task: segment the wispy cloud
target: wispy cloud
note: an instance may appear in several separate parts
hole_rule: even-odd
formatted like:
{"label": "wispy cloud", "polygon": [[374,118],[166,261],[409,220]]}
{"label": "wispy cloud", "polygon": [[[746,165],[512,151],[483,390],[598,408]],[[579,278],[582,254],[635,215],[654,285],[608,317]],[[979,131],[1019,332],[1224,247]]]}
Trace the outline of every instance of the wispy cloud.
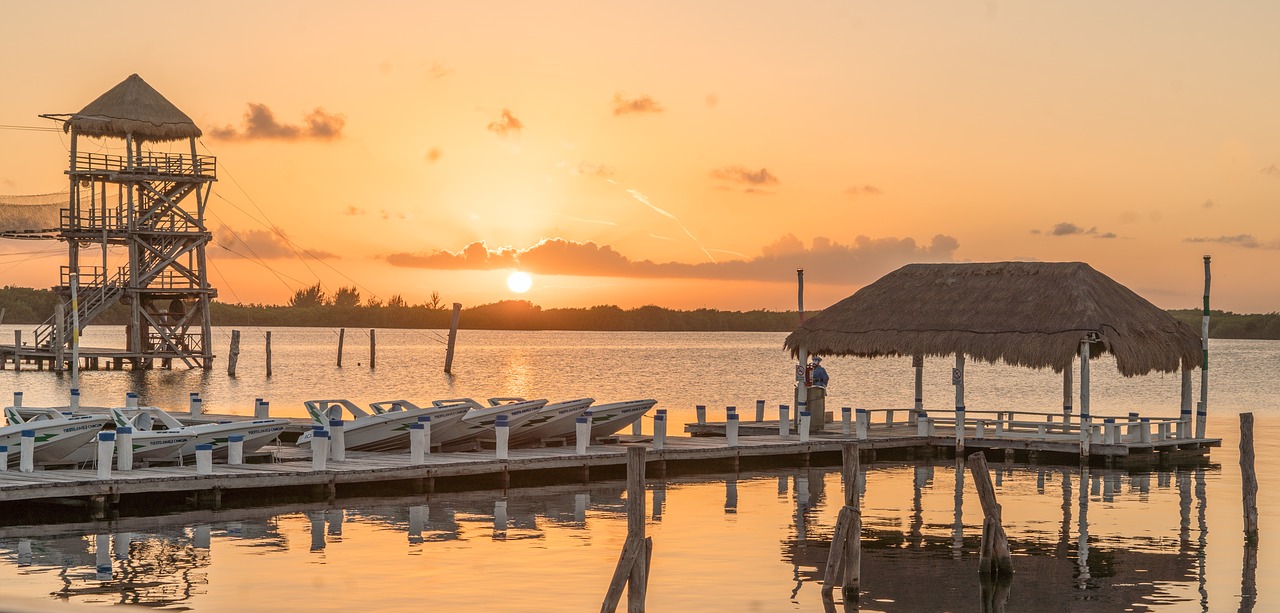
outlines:
{"label": "wispy cloud", "polygon": [[344,215],[353,216],[362,216],[366,214],[365,210],[359,207],[353,205],[349,205],[343,212]]}
{"label": "wispy cloud", "polygon": [[210,136],[215,139],[248,141],[253,140],[282,140],[287,141],[310,140],[334,140],[340,138],[345,125],[345,118],[339,114],[330,114],[319,107],[303,118],[302,124],[289,124],[278,121],[271,110],[265,104],[249,103],[240,127],[228,126],[211,129]]}
{"label": "wispy cloud", "polygon": [[484,242],[471,243],[458,252],[438,251],[422,254],[398,253],[386,257],[392,265],[415,268],[492,270],[516,267],[537,274],[648,278],[681,278],[727,280],[790,281],[796,268],[805,268],[813,282],[836,284],[860,284],[868,282],[906,263],[952,261],[960,243],[953,237],[938,234],[927,244],[918,244],[913,238],[872,238],[860,235],[847,245],[822,237],[815,238],[808,247],[793,235],[787,235],[763,247],[759,256],[734,260],[691,264],[674,262],[658,263],[647,260],[632,260],[608,245],[559,239],[547,239],[527,248],[502,247],[491,250]]}
{"label": "wispy cloud", "polygon": [[213,239],[215,244],[236,255],[252,259],[277,259],[294,257],[300,254],[322,259],[332,259],[339,257],[335,254],[324,250],[300,247],[288,240],[282,231],[271,232],[266,230],[254,229],[237,231],[222,225],[214,231]]}
{"label": "wispy cloud", "polygon": [[492,132],[503,138],[512,137],[518,137],[525,126],[509,109],[503,107],[499,119],[489,123],[487,129]]}
{"label": "wispy cloud", "polygon": [[608,166],[602,164],[598,164],[582,161],[571,171],[575,175],[607,179],[614,176],[614,170]]}
{"label": "wispy cloud", "polygon": [[1213,208],[1215,207],[1215,203],[1213,200],[1209,199],[1204,201],[1202,205],[1203,208]]}
{"label": "wispy cloud", "polygon": [[437,62],[433,62],[428,69],[428,76],[432,79],[440,79],[453,74],[454,69],[446,66]]}
{"label": "wispy cloud", "polygon": [[1280,178],[1280,166],[1273,162],[1272,164],[1260,170],[1261,174],[1268,175],[1274,177]]}
{"label": "wispy cloud", "polygon": [[1240,235],[1212,237],[1195,237],[1185,238],[1182,242],[1193,243],[1216,243],[1237,246],[1252,249],[1265,249],[1269,250],[1280,249],[1280,240],[1268,241],[1261,241],[1251,234],[1238,234]]}
{"label": "wispy cloud", "polygon": [[434,148],[429,149],[425,157],[426,161],[429,163],[434,163],[439,160],[442,154],[441,150],[437,147],[432,147]]}
{"label": "wispy cloud", "polygon": [[613,97],[613,114],[616,116],[641,113],[659,113],[665,110],[660,104],[647,95],[643,95],[633,98],[626,98],[620,92]]}
{"label": "wispy cloud", "polygon": [[844,191],[847,195],[855,197],[862,196],[872,196],[879,195],[883,193],[881,189],[868,184],[866,185],[849,187]]}
{"label": "wispy cloud", "polygon": [[704,104],[709,108],[713,108],[717,106],[719,102],[718,95],[713,93],[707,95],[704,100]]}
{"label": "wispy cloud", "polygon": [[676,223],[679,228],[691,239],[695,242],[711,262],[715,262],[715,258],[711,254],[698,238],[673,214],[653,204],[646,195],[634,189],[625,190],[636,200],[644,204],[654,211]]}
{"label": "wispy cloud", "polygon": [[780,184],[779,179],[765,168],[756,171],[740,166],[731,166],[713,170],[710,174],[715,179],[734,183],[758,186],[768,186]]}

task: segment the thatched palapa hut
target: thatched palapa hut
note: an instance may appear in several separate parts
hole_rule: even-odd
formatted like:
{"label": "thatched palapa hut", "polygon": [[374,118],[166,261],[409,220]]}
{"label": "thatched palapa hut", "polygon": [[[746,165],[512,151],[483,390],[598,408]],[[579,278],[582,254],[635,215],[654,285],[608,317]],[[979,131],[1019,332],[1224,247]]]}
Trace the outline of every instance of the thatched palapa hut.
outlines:
{"label": "thatched palapa hut", "polygon": [[[963,410],[963,357],[1064,372],[1064,410],[1070,412],[1072,364],[1078,355],[1087,358],[1112,353],[1121,374],[1130,376],[1182,370],[1184,411],[1190,404],[1190,369],[1202,366],[1201,339],[1194,329],[1085,263],[999,262],[992,263],[910,264],[892,272],[802,323],[784,342],[792,355],[857,356],[911,356],[916,359],[917,409],[921,409],[920,372],[924,356],[956,355],[958,376],[957,410]],[[1081,413],[1088,415],[1087,363],[1081,362]]]}
{"label": "thatched palapa hut", "polygon": [[107,136],[124,139],[129,136],[135,141],[161,142],[201,137],[203,133],[190,118],[135,73],[127,78],[72,115],[64,124],[64,131],[74,131],[81,135],[97,137]]}

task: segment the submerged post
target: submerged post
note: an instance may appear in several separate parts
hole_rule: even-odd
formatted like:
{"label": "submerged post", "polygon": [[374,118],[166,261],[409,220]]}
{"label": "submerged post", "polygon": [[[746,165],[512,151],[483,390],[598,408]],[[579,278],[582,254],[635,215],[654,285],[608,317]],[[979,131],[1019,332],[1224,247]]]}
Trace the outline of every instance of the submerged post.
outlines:
{"label": "submerged post", "polygon": [[236,371],[240,349],[240,337],[241,335],[239,330],[232,330],[228,360],[228,376],[235,377]]}
{"label": "submerged post", "polygon": [[1200,399],[1197,409],[1196,424],[1196,438],[1204,438],[1206,434],[1208,388],[1209,384],[1209,332],[1210,310],[1210,287],[1211,283],[1210,256],[1204,255],[1204,284],[1203,311],[1201,332],[1202,352]]}
{"label": "submerged post", "polygon": [[830,601],[833,590],[837,583],[841,584],[846,606],[860,597],[860,569],[861,547],[860,543],[861,523],[858,496],[859,451],[855,443],[847,442],[842,444],[842,476],[845,503],[839,513],[827,562],[821,593],[824,600]]}
{"label": "submerged post", "polygon": [[337,357],[336,366],[340,368],[342,367],[343,350],[345,337],[345,328],[340,328],[339,333],[339,337],[337,351]]}
{"label": "submerged post", "polygon": [[370,356],[369,358],[371,371],[376,367],[376,330],[371,328],[369,332],[370,344]]}
{"label": "submerged post", "polygon": [[642,447],[629,447],[627,451],[627,502],[628,534],[601,608],[602,613],[615,611],[620,601],[623,589],[628,591],[628,613],[642,613],[645,609],[648,577],[652,555],[652,539],[645,536],[645,480],[646,450]]}
{"label": "submerged post", "polygon": [[1012,575],[1013,571],[1008,541],[1002,524],[1001,507],[996,500],[994,489],[991,482],[986,460],[982,452],[976,452],[968,457],[967,464],[972,475],[984,515],[979,564],[981,575]]}
{"label": "submerged post", "polygon": [[266,371],[266,377],[272,377],[272,346],[271,342],[272,338],[272,331],[265,331],[265,349]]}
{"label": "submerged post", "polygon": [[452,306],[452,313],[449,332],[447,342],[447,348],[444,372],[451,374],[451,368],[455,349],[456,339],[462,305],[455,302]]}
{"label": "submerged post", "polygon": [[1241,468],[1244,515],[1244,530],[1247,543],[1256,544],[1259,538],[1257,500],[1258,484],[1254,466],[1253,421],[1254,421],[1252,412],[1239,414],[1240,425],[1239,460]]}

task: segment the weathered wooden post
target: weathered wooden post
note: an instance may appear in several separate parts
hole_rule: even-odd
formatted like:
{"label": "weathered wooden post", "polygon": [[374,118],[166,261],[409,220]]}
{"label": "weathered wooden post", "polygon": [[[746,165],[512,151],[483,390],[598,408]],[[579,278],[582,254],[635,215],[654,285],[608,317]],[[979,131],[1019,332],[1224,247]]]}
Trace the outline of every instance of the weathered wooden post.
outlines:
{"label": "weathered wooden post", "polygon": [[642,447],[629,447],[627,451],[627,492],[628,534],[601,608],[602,613],[615,611],[620,601],[623,588],[628,589],[628,613],[642,613],[645,609],[648,576],[651,563],[653,545],[652,539],[645,536],[645,458],[646,450]]}
{"label": "weathered wooden post", "polygon": [[265,346],[266,374],[268,378],[272,376],[272,331],[266,331],[265,336],[266,337]]}
{"label": "weathered wooden post", "polygon": [[706,418],[706,405],[695,405],[695,412],[696,420],[699,425],[704,425],[707,423]]}
{"label": "weathered wooden post", "polygon": [[340,328],[337,352],[336,366],[340,368],[342,367],[343,351],[345,336],[345,328]]}
{"label": "weathered wooden post", "polygon": [[1081,363],[1080,368],[1080,450],[1081,462],[1087,463],[1090,455],[1090,448],[1091,436],[1090,432],[1091,424],[1090,395],[1090,361],[1091,341],[1096,337],[1096,332],[1089,332],[1081,343],[1079,351]]}
{"label": "weathered wooden post", "polygon": [[861,523],[857,487],[859,468],[858,446],[854,443],[845,441],[842,445],[842,475],[845,503],[839,513],[827,562],[821,593],[824,600],[830,601],[835,585],[840,582],[846,605],[860,598],[860,569],[861,547],[860,543]]}
{"label": "weathered wooden post", "polygon": [[22,331],[16,329],[14,332],[15,344],[13,360],[14,360],[14,371],[21,371],[21,357],[20,357],[22,345]]}
{"label": "weathered wooden post", "polygon": [[665,448],[666,435],[666,414],[665,409],[660,409],[654,417],[654,426],[653,449],[659,452]]}
{"label": "weathered wooden post", "polygon": [[457,333],[462,305],[456,302],[451,306],[453,307],[447,343],[447,348],[444,372],[451,374],[451,368],[455,349]]}
{"label": "weathered wooden post", "polygon": [[65,305],[60,301],[55,304],[54,325],[54,335],[53,346],[55,354],[53,368],[54,372],[62,372],[65,366],[65,355],[64,355],[66,339],[65,320]]}
{"label": "weathered wooden post", "polygon": [[228,357],[228,376],[235,377],[236,371],[240,349],[240,339],[241,335],[239,330],[233,330],[230,343],[230,347]]}
{"label": "weathered wooden post", "polygon": [[1001,508],[996,500],[985,457],[981,451],[969,456],[967,461],[984,514],[984,520],[980,553],[980,573],[987,575],[1011,575],[1013,570],[1008,542],[1002,523]]}
{"label": "weathered wooden post", "polygon": [[755,422],[760,423],[764,421],[765,413],[765,400],[759,398],[756,402]]}
{"label": "weathered wooden post", "polygon": [[1201,331],[1202,349],[1200,400],[1197,408],[1196,425],[1196,438],[1202,438],[1206,437],[1207,405],[1209,382],[1209,332],[1210,310],[1210,287],[1211,283],[1210,264],[1210,255],[1203,256],[1205,281],[1204,286],[1202,325]]}
{"label": "weathered wooden post", "polygon": [[376,330],[371,328],[369,332],[370,344],[370,355],[369,359],[370,363],[370,368],[373,369],[376,367]]}
{"label": "weathered wooden post", "polygon": [[1258,484],[1254,466],[1253,421],[1253,414],[1249,412],[1239,414],[1240,424],[1239,460],[1241,466],[1244,515],[1244,530],[1246,538],[1246,542],[1256,544],[1259,538],[1257,500]]}
{"label": "weathered wooden post", "polygon": [[849,436],[851,433],[851,416],[853,411],[851,407],[841,407],[841,431],[843,436]]}
{"label": "weathered wooden post", "polygon": [[779,436],[787,436],[789,433],[790,422],[789,415],[789,406],[784,404],[779,406]]}
{"label": "weathered wooden post", "polygon": [[1072,356],[1071,362],[1064,368],[1063,375],[1063,409],[1064,423],[1070,423],[1070,418],[1073,408],[1073,376],[1074,356]]}
{"label": "weathered wooden post", "polygon": [[728,447],[738,447],[739,423],[739,417],[736,412],[727,414],[726,425],[726,441]]}
{"label": "weathered wooden post", "polygon": [[915,389],[914,406],[910,416],[909,425],[915,425],[919,415],[923,408],[923,375],[924,359],[923,355],[913,355],[912,361],[915,377]]}
{"label": "weathered wooden post", "polygon": [[965,355],[961,352],[956,352],[956,365],[953,371],[953,384],[955,388],[955,448],[957,459],[963,455],[965,444],[965,402],[964,398],[965,390]]}

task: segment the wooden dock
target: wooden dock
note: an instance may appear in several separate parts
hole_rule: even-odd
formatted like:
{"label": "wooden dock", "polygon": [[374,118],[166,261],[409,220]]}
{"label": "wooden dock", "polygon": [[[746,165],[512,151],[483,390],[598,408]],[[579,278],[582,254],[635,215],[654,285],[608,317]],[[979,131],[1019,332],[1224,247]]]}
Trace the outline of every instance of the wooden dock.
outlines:
{"label": "wooden dock", "polygon": [[[117,506],[143,506],[154,512],[165,506],[210,506],[218,509],[225,502],[239,506],[241,500],[258,501],[285,495],[304,500],[328,499],[348,495],[427,493],[433,491],[499,488],[619,478],[625,473],[627,448],[643,445],[649,469],[660,474],[690,472],[734,472],[744,467],[839,464],[842,444],[855,439],[864,461],[889,460],[920,460],[955,457],[955,438],[915,434],[915,427],[904,425],[875,428],[867,438],[858,439],[835,432],[817,433],[800,442],[798,434],[777,435],[777,421],[743,428],[754,435],[740,437],[733,447],[726,438],[710,436],[666,437],[659,450],[650,436],[621,436],[616,444],[592,445],[580,456],[574,447],[550,447],[510,450],[508,459],[500,461],[492,450],[426,454],[423,464],[412,464],[410,452],[347,452],[345,461],[329,461],[324,470],[313,470],[308,452],[292,446],[269,447],[266,463],[213,466],[211,474],[198,474],[195,466],[152,467],[113,472],[102,480],[94,469],[0,471],[0,507],[44,502],[88,507],[97,515]],[[1176,462],[1201,460],[1219,439],[1180,439],[1153,442],[1092,445],[1088,459],[1111,466],[1158,466]],[[985,451],[997,460],[1070,463],[1067,459],[1079,459],[1079,443],[1067,434],[1032,436],[1006,432],[1006,436],[969,439],[964,452]],[[711,435],[717,424],[689,424],[689,431]]]}

